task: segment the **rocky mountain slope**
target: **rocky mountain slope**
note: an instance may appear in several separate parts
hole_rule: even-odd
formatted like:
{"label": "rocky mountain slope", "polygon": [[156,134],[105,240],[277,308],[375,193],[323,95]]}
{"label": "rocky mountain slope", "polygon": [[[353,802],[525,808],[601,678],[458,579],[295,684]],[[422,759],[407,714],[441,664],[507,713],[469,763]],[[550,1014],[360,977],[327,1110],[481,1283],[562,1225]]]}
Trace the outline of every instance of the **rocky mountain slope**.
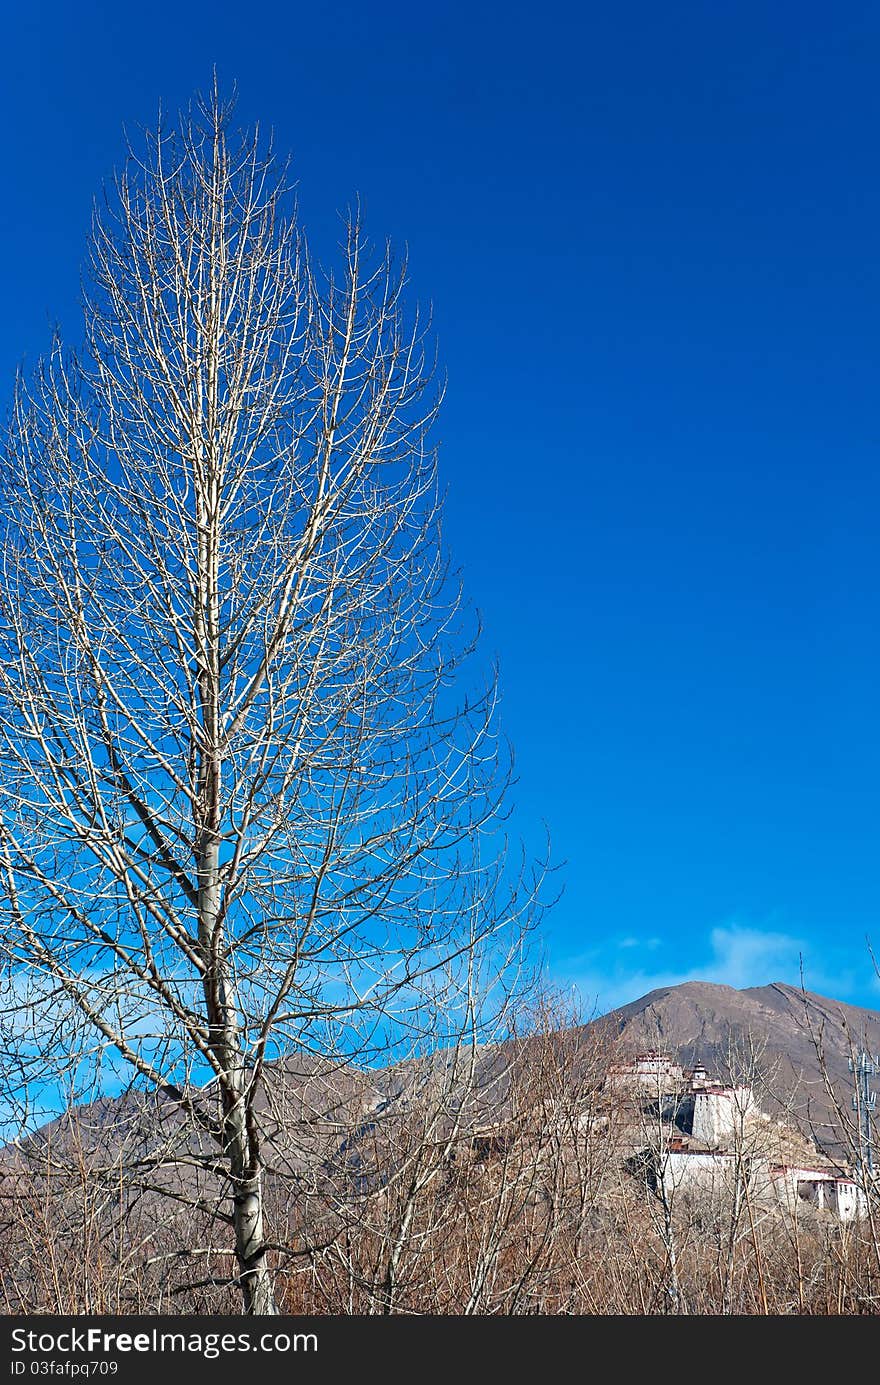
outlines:
{"label": "rocky mountain slope", "polygon": [[[852,1108],[853,1080],[847,1062],[861,1047],[876,1055],[880,1052],[880,1012],[849,1005],[781,983],[743,989],[704,982],[690,982],[654,991],[596,1021],[617,1034],[625,1051],[662,1049],[689,1067],[699,1064],[727,1079],[753,1078],[765,1110],[785,1114],[832,1155],[846,1154],[855,1137]],[[880,1073],[874,1084],[880,1088]]]}
{"label": "rocky mountain slope", "polygon": [[[751,1085],[763,1110],[797,1129],[833,1159],[853,1163],[858,1155],[858,1134],[851,1107],[853,1083],[847,1060],[861,1048],[880,1054],[880,1012],[855,1007],[780,983],[740,990],[707,982],[690,982],[653,991],[580,1029],[562,1032],[548,1042],[566,1051],[575,1068],[594,1069],[635,1053],[659,1049],[688,1068],[703,1066],[714,1079]],[[371,1129],[375,1113],[405,1110],[436,1068],[438,1079],[449,1059],[442,1054],[386,1069],[359,1070],[299,1056],[269,1064],[266,1089],[259,1101],[272,1163],[288,1175],[329,1157],[340,1141],[348,1144],[358,1129]],[[77,1140],[101,1158],[123,1145],[141,1158],[161,1145],[180,1148],[181,1139],[194,1157],[211,1145],[183,1122],[174,1102],[162,1098],[131,1095],[100,1100],[76,1111]],[[489,1127],[506,1119],[508,1068],[513,1050],[504,1045],[479,1049],[466,1100],[471,1124]],[[70,1117],[64,1115],[32,1136],[36,1148],[51,1140],[66,1143]],[[449,1084],[450,1102],[458,1080],[452,1075],[440,1079],[440,1087]],[[880,1163],[880,1132],[874,1147]],[[210,1103],[211,1087],[201,1097]],[[880,1072],[872,1084],[880,1090]]]}

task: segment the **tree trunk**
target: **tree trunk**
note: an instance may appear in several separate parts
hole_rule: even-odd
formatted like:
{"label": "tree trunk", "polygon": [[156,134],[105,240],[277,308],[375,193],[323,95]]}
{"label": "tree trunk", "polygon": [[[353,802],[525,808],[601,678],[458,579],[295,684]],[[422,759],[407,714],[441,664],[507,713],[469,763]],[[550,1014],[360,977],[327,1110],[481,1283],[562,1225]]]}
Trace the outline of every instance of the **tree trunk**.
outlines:
{"label": "tree trunk", "polygon": [[240,1282],[245,1315],[274,1315],[278,1312],[264,1243],[262,1181],[259,1173],[249,1177],[244,1174],[237,1177],[234,1172],[237,1185],[234,1197],[234,1224],[236,1255],[240,1273]]}

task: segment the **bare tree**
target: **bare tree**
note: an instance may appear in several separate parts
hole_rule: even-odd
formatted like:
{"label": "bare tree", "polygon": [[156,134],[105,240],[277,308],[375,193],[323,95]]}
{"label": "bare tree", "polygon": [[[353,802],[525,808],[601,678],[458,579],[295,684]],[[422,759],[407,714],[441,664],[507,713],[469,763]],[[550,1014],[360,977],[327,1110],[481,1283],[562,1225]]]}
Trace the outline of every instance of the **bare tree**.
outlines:
{"label": "bare tree", "polygon": [[188,1119],[185,1159],[227,1192],[238,1285],[248,1314],[276,1311],[264,1210],[265,1123],[258,1097],[266,1065],[286,1053],[362,1060],[406,1030],[438,976],[460,978],[461,994],[434,996],[435,1004],[481,1014],[488,997],[470,994],[474,967],[451,963],[502,944],[498,973],[519,956],[537,901],[534,875],[508,868],[500,835],[510,759],[496,729],[496,679],[475,688],[467,671],[474,644],[443,551],[431,429],[439,401],[427,323],[403,305],[405,265],[369,253],[357,214],[346,219],[339,268],[319,272],[294,218],[287,171],[257,133],[235,134],[216,86],[210,98],[133,150],[93,220],[82,354],[70,356],[58,341],[33,380],[19,382],[6,441],[0,599],[0,842],[4,1007],[41,1040],[17,1043],[18,1095],[51,1081],[45,1062],[138,1081]]}

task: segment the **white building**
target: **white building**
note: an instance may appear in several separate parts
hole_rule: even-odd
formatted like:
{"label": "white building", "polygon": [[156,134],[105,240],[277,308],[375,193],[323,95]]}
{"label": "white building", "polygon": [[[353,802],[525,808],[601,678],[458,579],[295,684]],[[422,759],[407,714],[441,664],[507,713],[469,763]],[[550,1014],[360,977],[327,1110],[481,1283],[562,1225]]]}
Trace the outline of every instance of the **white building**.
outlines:
{"label": "white building", "polygon": [[795,1211],[799,1204],[803,1203],[819,1211],[829,1211],[845,1223],[867,1215],[868,1203],[865,1191],[853,1178],[845,1176],[830,1168],[784,1165],[771,1167],[770,1175],[777,1198],[791,1211]]}
{"label": "white building", "polygon": [[684,1068],[666,1055],[656,1050],[636,1055],[633,1059],[615,1064],[609,1071],[607,1081],[611,1090],[640,1092],[665,1095],[680,1091],[684,1084]]}
{"label": "white building", "polygon": [[867,1216],[868,1212],[868,1200],[866,1192],[854,1179],[843,1177],[835,1178],[834,1199],[831,1204],[831,1210],[835,1211],[841,1221],[846,1222]]}
{"label": "white building", "polygon": [[657,1177],[668,1197],[679,1192],[719,1195],[732,1186],[736,1173],[736,1160],[733,1154],[720,1150],[696,1150],[685,1147],[670,1146],[657,1160]]}
{"label": "white building", "polygon": [[745,1119],[757,1110],[752,1088],[746,1086],[728,1087],[715,1085],[694,1091],[694,1103],[692,1133],[695,1140],[713,1147],[731,1144],[742,1132]]}

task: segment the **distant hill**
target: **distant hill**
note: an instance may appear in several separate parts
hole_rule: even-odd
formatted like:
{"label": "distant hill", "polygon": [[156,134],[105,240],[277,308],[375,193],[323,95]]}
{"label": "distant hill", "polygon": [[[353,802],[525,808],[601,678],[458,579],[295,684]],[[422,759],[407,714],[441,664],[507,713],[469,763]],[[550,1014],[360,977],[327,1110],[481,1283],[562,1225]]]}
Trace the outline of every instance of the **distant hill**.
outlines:
{"label": "distant hill", "polygon": [[[880,1054],[880,1014],[779,983],[744,990],[701,981],[658,989],[575,1030],[559,1031],[558,1041],[570,1047],[575,1065],[595,1063],[597,1048],[611,1061],[626,1054],[660,1049],[690,1068],[702,1065],[711,1076],[726,1081],[748,1080],[766,1112],[786,1119],[834,1159],[853,1161],[855,1133],[851,1110],[852,1081],[847,1059],[861,1047]],[[365,1120],[369,1129],[373,1113],[407,1105],[434,1066],[444,1069],[444,1052],[385,1069],[360,1070],[299,1055],[267,1065],[268,1092],[261,1098],[272,1165],[290,1174],[326,1157]],[[212,1144],[185,1124],[173,1100],[132,1094],[77,1107],[78,1142],[102,1160],[122,1145],[142,1156],[162,1143],[204,1153]],[[487,1126],[504,1117],[508,1065],[514,1049],[503,1043],[478,1049],[468,1102],[472,1119]],[[48,1123],[25,1143],[40,1147],[47,1140],[68,1141],[69,1115]],[[875,1162],[880,1163],[880,1135],[878,1131]],[[873,1083],[880,1092],[880,1072]]]}
{"label": "distant hill", "polygon": [[[735,1079],[751,1066],[759,1072],[762,1104],[771,1112],[789,1111],[797,1125],[831,1155],[846,1152],[852,1133],[850,1056],[862,1046],[875,1055],[880,1054],[880,1012],[853,1006],[781,983],[743,989],[705,982],[690,982],[658,989],[596,1021],[617,1033],[626,1051],[662,1048],[689,1067],[702,1064],[712,1073]],[[880,1087],[880,1073],[874,1085]]]}
{"label": "distant hill", "polygon": [[[668,1312],[673,1274],[690,1312],[876,1312],[876,1222],[854,1224],[852,1238],[830,1234],[845,1206],[858,1207],[851,1175],[858,1153],[847,1059],[861,1047],[880,1052],[880,1014],[778,984],[748,989],[694,982],[657,990],[584,1026],[561,1021],[551,1008],[540,1025],[493,1045],[441,1048],[380,1069],[296,1052],[266,1065],[255,1103],[263,1150],[263,1183],[274,1243],[304,1270],[284,1275],[286,1307],[350,1314],[384,1304],[392,1246],[407,1245],[406,1312],[460,1312],[474,1292],[476,1273],[494,1312],[510,1312],[511,1292],[535,1274],[523,1312]],[[178,1093],[133,1091],[76,1106],[0,1153],[0,1312],[41,1312],[94,1302],[93,1285],[139,1312],[236,1312],[238,1302],[228,1282],[231,1184],[211,1132],[219,1104],[215,1084]],[[751,1086],[757,1101],[731,1105],[728,1084]],[[626,1060],[658,1049],[681,1066]],[[730,1199],[735,1189],[753,1186],[756,1199]],[[744,1114],[738,1138],[729,1118]],[[672,1262],[670,1244],[687,1252]]]}

